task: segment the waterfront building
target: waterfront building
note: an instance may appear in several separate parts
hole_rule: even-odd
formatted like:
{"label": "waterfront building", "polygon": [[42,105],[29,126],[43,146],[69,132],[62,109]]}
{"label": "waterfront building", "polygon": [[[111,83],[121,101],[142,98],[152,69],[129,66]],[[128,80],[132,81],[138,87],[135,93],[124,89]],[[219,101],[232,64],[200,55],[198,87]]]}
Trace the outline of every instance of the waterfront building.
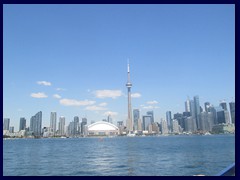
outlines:
{"label": "waterfront building", "polygon": [[142,122],[140,117],[137,122],[137,129],[138,131],[142,131],[143,130],[142,126]]}
{"label": "waterfront building", "polygon": [[27,129],[26,128],[26,120],[23,116],[21,119],[20,117],[19,131]]}
{"label": "waterfront building", "polygon": [[30,131],[32,131],[34,136],[38,136],[38,137],[42,135],[42,113],[40,110],[39,112],[35,114],[35,115],[31,117],[30,122]]}
{"label": "waterfront building", "polygon": [[119,128],[113,124],[108,122],[103,121],[100,121],[96,122],[94,124],[90,124],[87,128],[87,135],[90,136],[111,136],[118,135],[119,131]]}
{"label": "waterfront building", "polygon": [[205,112],[211,112],[209,111],[210,105],[210,103],[209,102],[205,102],[204,104]]}
{"label": "waterfront building", "polygon": [[82,118],[81,127],[81,134],[84,135],[84,131],[85,129],[84,128],[87,124],[87,118]]}
{"label": "waterfront building", "polygon": [[183,129],[187,132],[195,132],[197,128],[196,127],[196,121],[193,116],[190,116],[184,119],[185,123],[184,121],[185,125],[185,129]]}
{"label": "waterfront building", "polygon": [[183,117],[190,117],[191,115],[191,113],[189,112],[183,112]]}
{"label": "waterfront building", "polygon": [[14,133],[14,127],[12,126],[9,127],[9,132],[12,133]]}
{"label": "waterfront building", "polygon": [[153,117],[148,115],[144,115],[142,116],[143,124],[143,130],[147,131],[148,129],[149,124],[151,124],[152,118]]}
{"label": "waterfront building", "polygon": [[231,120],[232,123],[235,124],[235,102],[230,102],[229,104],[230,108]]}
{"label": "waterfront building", "polygon": [[55,112],[51,112],[50,115],[50,131],[54,136],[56,132],[57,115],[57,113]]}
{"label": "waterfront building", "polygon": [[226,124],[230,124],[230,120],[229,111],[228,110],[224,110],[225,122]]}
{"label": "waterfront building", "polygon": [[169,130],[168,132],[168,128],[167,121],[166,120],[162,120],[161,125],[162,129],[161,130],[162,134],[168,134]]}
{"label": "waterfront building", "polygon": [[215,134],[224,133],[235,133],[235,125],[233,124],[216,124],[218,125],[214,125],[212,129],[212,133],[217,133]]}
{"label": "waterfront building", "polygon": [[107,118],[107,122],[111,123],[112,125],[113,121],[112,123],[112,118],[110,114],[109,114]]}
{"label": "waterfront building", "polygon": [[127,123],[127,129],[130,133],[131,132],[133,131],[133,127],[132,114],[131,98],[131,91],[132,83],[130,81],[130,67],[128,62],[127,72],[128,76],[128,79],[126,85],[128,92],[128,117],[126,125]]}
{"label": "waterfront building", "polygon": [[212,128],[214,124],[214,116],[212,112],[207,112],[207,121],[206,130],[208,131],[212,131]]}
{"label": "waterfront building", "polygon": [[190,102],[189,97],[186,102],[185,100],[185,112],[190,112],[191,111],[190,108]]}
{"label": "waterfront building", "polygon": [[171,111],[167,111],[166,114],[166,118],[168,126],[169,131],[172,131],[173,127],[171,126],[173,126],[172,122]]}
{"label": "waterfront building", "polygon": [[73,130],[73,135],[76,135],[74,136],[79,135],[80,131],[80,128],[79,117],[77,116],[74,117]]}
{"label": "waterfront building", "polygon": [[195,111],[195,115],[196,119],[197,129],[200,129],[200,122],[199,124],[200,115],[199,117],[200,111],[200,107],[199,96],[197,95],[195,96],[194,97],[194,101]]}
{"label": "waterfront building", "polygon": [[60,116],[59,119],[58,132],[60,136],[66,135],[65,134],[65,117],[64,116]]}
{"label": "waterfront building", "polygon": [[200,113],[199,124],[199,130],[204,131],[206,131],[207,127],[206,128],[207,124],[207,112],[202,112]]}
{"label": "waterfront building", "polygon": [[152,111],[148,111],[147,114],[149,116],[151,116],[151,123],[155,122],[154,121],[154,112]]}
{"label": "waterfront building", "polygon": [[219,124],[226,123],[224,110],[218,110],[217,113],[217,124]]}
{"label": "waterfront building", "polygon": [[185,126],[184,121],[183,114],[179,113],[175,113],[177,114],[174,114],[174,120],[175,118],[178,122],[178,123],[181,127],[182,128],[185,130]]}
{"label": "waterfront building", "polygon": [[211,111],[213,118],[213,124],[218,124],[217,119],[217,112],[216,108],[212,105],[211,104],[209,108],[208,109],[210,113]]}
{"label": "waterfront building", "polygon": [[223,100],[220,104],[220,108],[221,106],[223,110],[227,111],[227,103],[224,101]]}
{"label": "waterfront building", "polygon": [[139,130],[138,127],[138,121],[140,117],[140,113],[139,109],[134,109],[133,112],[133,123],[134,123],[133,127],[134,131]]}
{"label": "waterfront building", "polygon": [[159,127],[157,122],[153,122],[155,123],[152,123],[152,133],[157,134],[159,134]]}
{"label": "waterfront building", "polygon": [[190,100],[190,112],[192,117],[196,118],[195,109],[195,105],[193,100]]}
{"label": "waterfront building", "polygon": [[173,127],[173,131],[171,131],[175,134],[179,134],[179,125],[177,120],[173,120],[172,122],[173,126],[171,127]]}
{"label": "waterfront building", "polygon": [[10,118],[4,118],[3,129],[4,130],[9,130],[10,122]]}

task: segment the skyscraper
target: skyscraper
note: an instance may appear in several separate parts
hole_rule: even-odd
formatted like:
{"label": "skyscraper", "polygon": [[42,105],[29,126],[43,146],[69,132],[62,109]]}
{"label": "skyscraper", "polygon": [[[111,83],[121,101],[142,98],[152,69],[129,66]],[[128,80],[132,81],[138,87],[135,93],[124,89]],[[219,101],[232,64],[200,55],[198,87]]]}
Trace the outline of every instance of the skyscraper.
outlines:
{"label": "skyscraper", "polygon": [[190,102],[189,98],[186,102],[185,100],[185,112],[190,112]]}
{"label": "skyscraper", "polygon": [[59,121],[59,128],[58,126],[59,135],[63,136],[64,134],[65,136],[65,117],[64,116],[60,116]]}
{"label": "skyscraper", "polygon": [[166,114],[166,118],[169,131],[170,130],[172,130],[172,122],[171,111],[167,111]]}
{"label": "skyscraper", "polygon": [[40,110],[38,113],[31,117],[30,122],[30,131],[32,131],[35,136],[41,136],[42,124],[42,113]]}
{"label": "skyscraper", "polygon": [[235,102],[230,102],[229,104],[230,108],[231,120],[234,125],[235,123]]}
{"label": "skyscraper", "polygon": [[56,125],[57,117],[57,113],[55,112],[51,112],[50,117],[50,130],[53,134],[54,136],[56,132]]}
{"label": "skyscraper", "polygon": [[19,131],[24,130],[25,130],[26,126],[26,120],[23,116],[22,118],[20,118]]}
{"label": "skyscraper", "polygon": [[79,117],[77,116],[74,117],[74,122],[73,135],[78,135],[80,131],[78,130],[80,130]]}
{"label": "skyscraper", "polygon": [[138,120],[140,117],[140,113],[139,109],[134,109],[133,112],[134,126],[134,130],[139,130],[138,127]]}
{"label": "skyscraper", "polygon": [[209,102],[205,102],[204,105],[206,113],[207,112],[211,112],[209,111],[210,103]]}
{"label": "skyscraper", "polygon": [[130,81],[130,71],[129,62],[128,65],[128,69],[127,67],[128,76],[128,80],[126,84],[126,85],[128,92],[128,117],[126,125],[127,123],[127,129],[129,132],[133,131],[133,128],[132,115],[131,99],[131,89],[132,85]]}
{"label": "skyscraper", "polygon": [[3,129],[4,130],[9,130],[10,122],[10,118],[4,118]]}
{"label": "skyscraper", "polygon": [[143,122],[143,130],[148,130],[148,127],[151,123],[152,116],[147,115],[143,115],[145,116],[142,116]]}
{"label": "skyscraper", "polygon": [[149,111],[148,110],[147,115],[153,117],[151,119],[151,123],[155,122],[154,121],[154,112],[153,111]]}
{"label": "skyscraper", "polygon": [[82,136],[84,133],[84,128],[87,124],[87,118],[82,118],[81,127],[81,132]]}
{"label": "skyscraper", "polygon": [[227,103],[224,101],[220,103],[220,107],[221,106],[223,110],[227,111]]}
{"label": "skyscraper", "polygon": [[197,96],[194,96],[194,101],[195,111],[195,115],[197,127],[199,130],[200,126],[199,120],[200,118],[199,119],[200,111],[200,107],[199,96],[195,95]]}

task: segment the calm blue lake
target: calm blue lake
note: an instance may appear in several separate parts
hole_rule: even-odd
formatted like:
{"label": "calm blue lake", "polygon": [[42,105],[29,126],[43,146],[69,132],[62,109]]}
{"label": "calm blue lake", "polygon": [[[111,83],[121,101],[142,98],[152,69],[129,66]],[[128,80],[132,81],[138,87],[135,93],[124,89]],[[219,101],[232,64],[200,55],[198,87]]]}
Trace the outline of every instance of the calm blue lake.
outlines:
{"label": "calm blue lake", "polygon": [[190,136],[170,136],[148,137],[125,137],[103,138],[71,138],[63,139],[59,138],[47,139],[12,139],[3,141],[3,175],[6,176],[108,176],[110,175],[123,176],[190,176],[199,174],[210,175],[214,175],[235,161],[235,135],[213,135],[201,136],[194,135]]}

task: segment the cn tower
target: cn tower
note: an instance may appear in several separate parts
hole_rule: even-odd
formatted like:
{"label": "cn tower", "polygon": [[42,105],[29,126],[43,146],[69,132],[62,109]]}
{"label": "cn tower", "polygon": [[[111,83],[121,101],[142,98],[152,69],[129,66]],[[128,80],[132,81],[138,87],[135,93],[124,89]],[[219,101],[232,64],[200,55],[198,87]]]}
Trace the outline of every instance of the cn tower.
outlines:
{"label": "cn tower", "polygon": [[129,61],[128,63],[127,70],[128,76],[128,80],[126,85],[128,92],[128,114],[127,125],[127,129],[129,132],[129,133],[133,131],[133,128],[132,115],[131,99],[131,89],[132,85],[130,81],[130,72]]}

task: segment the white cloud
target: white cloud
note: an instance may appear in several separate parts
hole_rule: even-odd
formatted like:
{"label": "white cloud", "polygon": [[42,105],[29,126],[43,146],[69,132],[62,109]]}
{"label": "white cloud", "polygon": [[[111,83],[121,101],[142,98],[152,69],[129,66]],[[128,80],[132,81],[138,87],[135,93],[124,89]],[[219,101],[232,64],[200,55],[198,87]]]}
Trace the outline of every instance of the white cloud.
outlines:
{"label": "white cloud", "polygon": [[18,108],[17,111],[22,112],[20,111],[24,111],[20,108]]}
{"label": "white cloud", "polygon": [[146,109],[158,109],[160,107],[156,106],[144,106],[141,108]]}
{"label": "white cloud", "polygon": [[87,100],[80,101],[73,99],[62,99],[58,102],[60,102],[60,104],[67,106],[84,106],[91,105],[95,104],[95,101],[91,101]]}
{"label": "white cloud", "polygon": [[51,82],[43,81],[39,81],[36,83],[40,85],[51,86]]}
{"label": "white cloud", "polygon": [[106,106],[108,104],[105,102],[101,103],[100,102],[99,106]]}
{"label": "white cloud", "polygon": [[148,104],[158,104],[158,102],[154,100],[152,101],[145,102]]}
{"label": "white cloud", "polygon": [[105,116],[109,116],[107,115],[116,116],[119,114],[116,112],[108,111],[102,114]]}
{"label": "white cloud", "polygon": [[48,97],[45,93],[41,92],[37,93],[31,93],[31,95],[30,96],[34,98],[47,98]]}
{"label": "white cloud", "polygon": [[122,94],[121,90],[98,90],[94,92],[94,93],[97,98],[112,98],[114,99],[120,96],[122,96]]}
{"label": "white cloud", "polygon": [[61,96],[57,94],[54,94],[53,97],[59,99],[61,98]]}
{"label": "white cloud", "polygon": [[137,98],[141,97],[141,94],[139,93],[132,93],[131,96],[133,98]]}
{"label": "white cloud", "polygon": [[96,106],[88,106],[84,109],[92,111],[96,111],[107,110],[107,108]]}
{"label": "white cloud", "polygon": [[67,89],[61,88],[56,88],[57,91],[65,91]]}

